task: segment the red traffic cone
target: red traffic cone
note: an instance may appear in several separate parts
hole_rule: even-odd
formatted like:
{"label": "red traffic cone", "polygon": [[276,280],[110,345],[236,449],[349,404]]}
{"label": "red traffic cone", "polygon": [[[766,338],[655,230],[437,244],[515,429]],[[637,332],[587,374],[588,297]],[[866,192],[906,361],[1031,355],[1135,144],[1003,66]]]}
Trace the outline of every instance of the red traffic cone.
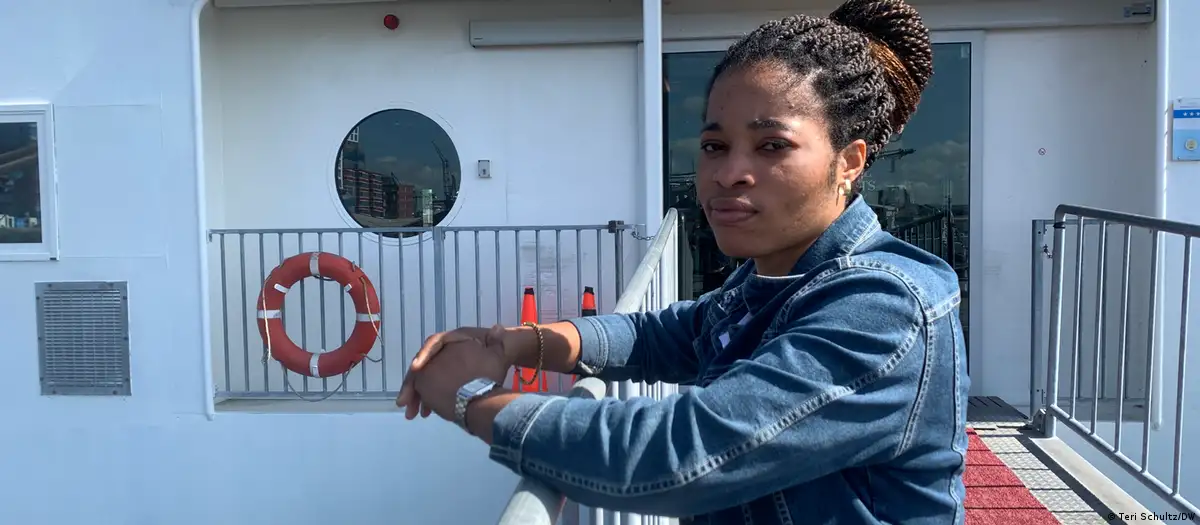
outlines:
{"label": "red traffic cone", "polygon": [[[598,314],[595,299],[595,295],[593,287],[589,286],[585,286],[581,303],[580,317],[596,316]],[[578,376],[572,374],[571,379],[572,386],[578,379]]]}
{"label": "red traffic cone", "polygon": [[594,292],[593,288],[589,286],[585,286],[583,294],[581,308],[581,317],[593,316],[597,315],[597,311]]}
{"label": "red traffic cone", "polygon": [[[545,390],[545,376],[544,371],[535,382],[535,370],[517,367],[514,371],[513,384],[513,389],[519,392],[536,392],[540,390]],[[525,287],[523,295],[520,322],[523,324],[528,322],[537,323],[537,310],[534,287]]]}

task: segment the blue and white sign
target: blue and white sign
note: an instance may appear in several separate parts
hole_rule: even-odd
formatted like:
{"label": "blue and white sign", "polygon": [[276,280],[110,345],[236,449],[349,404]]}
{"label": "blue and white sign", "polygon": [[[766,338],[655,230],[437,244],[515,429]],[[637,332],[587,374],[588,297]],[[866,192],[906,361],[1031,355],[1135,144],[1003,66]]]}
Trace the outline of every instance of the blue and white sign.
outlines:
{"label": "blue and white sign", "polygon": [[1200,99],[1182,99],[1175,102],[1172,112],[1172,161],[1200,161]]}

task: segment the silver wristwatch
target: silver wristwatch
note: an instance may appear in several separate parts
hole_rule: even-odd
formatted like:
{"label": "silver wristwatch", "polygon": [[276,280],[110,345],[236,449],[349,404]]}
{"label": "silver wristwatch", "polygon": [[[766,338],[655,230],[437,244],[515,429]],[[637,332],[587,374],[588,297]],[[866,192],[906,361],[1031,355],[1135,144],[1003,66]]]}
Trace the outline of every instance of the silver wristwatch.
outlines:
{"label": "silver wristwatch", "polygon": [[466,420],[466,411],[469,403],[475,399],[486,394],[498,386],[496,382],[490,379],[484,378],[476,378],[463,386],[458,390],[455,407],[455,420],[457,424],[469,433]]}

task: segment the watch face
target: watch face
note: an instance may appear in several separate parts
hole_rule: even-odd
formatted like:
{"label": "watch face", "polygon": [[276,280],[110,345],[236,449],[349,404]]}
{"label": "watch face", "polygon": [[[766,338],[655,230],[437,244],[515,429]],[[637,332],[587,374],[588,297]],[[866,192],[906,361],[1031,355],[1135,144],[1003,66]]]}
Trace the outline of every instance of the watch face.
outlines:
{"label": "watch face", "polygon": [[495,382],[484,378],[478,378],[471,381],[462,387],[460,391],[460,398],[469,399],[479,395],[485,393],[495,387]]}
{"label": "watch face", "polygon": [[489,379],[478,378],[467,384],[467,389],[472,396],[479,395],[488,391],[494,387],[495,383]]}

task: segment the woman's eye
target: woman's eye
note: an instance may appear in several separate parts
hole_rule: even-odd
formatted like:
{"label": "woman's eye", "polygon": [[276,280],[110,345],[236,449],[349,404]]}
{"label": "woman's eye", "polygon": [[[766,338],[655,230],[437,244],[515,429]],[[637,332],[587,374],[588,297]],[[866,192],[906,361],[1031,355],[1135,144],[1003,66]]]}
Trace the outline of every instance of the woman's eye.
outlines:
{"label": "woman's eye", "polygon": [[791,146],[785,142],[781,141],[767,141],[761,148],[770,151],[779,151],[787,149]]}
{"label": "woman's eye", "polygon": [[701,151],[708,153],[712,153],[717,152],[724,149],[721,145],[714,143],[705,143],[700,146]]}

